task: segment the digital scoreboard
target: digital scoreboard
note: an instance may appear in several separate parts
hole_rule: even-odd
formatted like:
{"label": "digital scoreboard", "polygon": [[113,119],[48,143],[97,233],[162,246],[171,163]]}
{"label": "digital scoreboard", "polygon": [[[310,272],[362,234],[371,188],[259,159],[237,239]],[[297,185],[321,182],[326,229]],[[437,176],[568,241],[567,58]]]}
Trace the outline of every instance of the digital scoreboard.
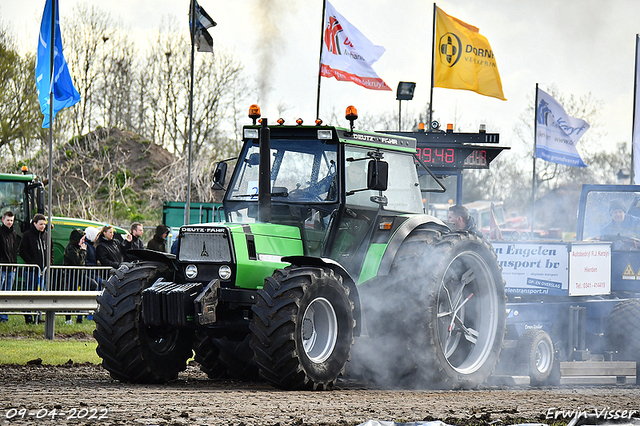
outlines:
{"label": "digital scoreboard", "polygon": [[461,145],[452,147],[427,145],[418,143],[416,154],[419,160],[432,169],[448,169],[452,170],[465,169],[488,169],[491,162],[504,148],[500,147],[487,147],[467,146]]}

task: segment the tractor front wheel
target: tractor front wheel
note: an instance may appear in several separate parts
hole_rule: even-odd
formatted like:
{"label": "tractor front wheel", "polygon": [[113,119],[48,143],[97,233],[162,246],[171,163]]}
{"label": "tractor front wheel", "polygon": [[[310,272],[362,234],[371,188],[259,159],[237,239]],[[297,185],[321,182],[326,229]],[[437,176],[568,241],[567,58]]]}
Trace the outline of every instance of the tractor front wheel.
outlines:
{"label": "tractor front wheel", "polygon": [[159,278],[166,277],[169,269],[166,265],[154,262],[145,262],[131,266],[122,265],[106,283],[103,293],[97,297],[98,307],[94,315],[96,328],[93,334],[98,343],[96,351],[102,359],[102,366],[109,371],[113,378],[121,381],[137,383],[163,383],[176,378],[179,372],[185,370],[187,359],[193,354],[191,349],[193,337],[191,332],[168,327],[156,327],[146,326],[143,322],[141,312],[141,294],[144,289],[150,286]]}
{"label": "tractor front wheel", "polygon": [[289,390],[306,389],[328,389],[332,387],[348,361],[353,339],[354,320],[353,315],[353,304],[349,298],[349,289],[343,283],[341,277],[328,268],[314,267],[290,267],[277,271],[270,277],[266,278],[264,288],[258,292],[258,301],[253,307],[254,316],[250,328],[252,332],[251,347],[255,354],[255,361],[262,377],[276,387]]}

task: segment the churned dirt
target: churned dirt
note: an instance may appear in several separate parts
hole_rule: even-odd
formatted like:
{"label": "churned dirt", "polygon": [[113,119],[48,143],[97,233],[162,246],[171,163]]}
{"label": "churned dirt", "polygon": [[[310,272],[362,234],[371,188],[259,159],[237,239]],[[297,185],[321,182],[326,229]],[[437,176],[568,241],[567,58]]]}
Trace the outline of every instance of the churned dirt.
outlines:
{"label": "churned dirt", "polygon": [[490,387],[469,391],[423,391],[381,390],[363,383],[341,381],[336,390],[323,392],[288,392],[275,389],[265,383],[209,380],[195,365],[191,365],[173,382],[163,385],[131,385],[112,380],[107,372],[97,365],[68,364],[61,366],[28,365],[24,366],[0,365],[0,425],[193,425],[356,425],[371,420],[406,422],[440,420],[453,425],[541,423],[552,424],[554,414],[561,420],[563,409],[567,418],[557,424],[566,424],[570,419],[569,411],[576,410],[584,415],[601,413],[605,409],[612,413],[618,410],[640,410],[640,387],[625,385],[603,387],[515,388]]}

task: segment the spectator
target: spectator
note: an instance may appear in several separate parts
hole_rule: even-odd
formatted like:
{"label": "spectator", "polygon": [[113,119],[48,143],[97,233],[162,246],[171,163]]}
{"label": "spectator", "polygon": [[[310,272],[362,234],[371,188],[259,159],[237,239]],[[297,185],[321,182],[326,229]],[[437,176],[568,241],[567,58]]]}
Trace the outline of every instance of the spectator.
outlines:
{"label": "spectator", "polygon": [[85,266],[98,266],[96,254],[96,249],[95,245],[97,237],[100,231],[98,228],[89,226],[90,227],[85,228],[85,241],[87,244],[87,252],[85,260]]}
{"label": "spectator", "polygon": [[147,245],[147,249],[162,252],[167,252],[166,244],[166,240],[169,233],[170,228],[163,224],[156,226],[155,234],[153,238],[149,241]]}
{"label": "spectator", "polygon": [[[69,238],[69,242],[65,248],[63,264],[66,266],[86,266],[85,262],[87,251],[87,246],[85,239],[84,231],[75,228],[71,233]],[[65,290],[74,290],[78,284],[84,290],[97,290],[97,283],[82,270],[73,269],[67,271],[66,278],[67,283],[72,287]],[[71,315],[66,315],[66,324],[71,325]],[[83,323],[82,315],[78,315],[76,322]]]}
{"label": "spectator", "polygon": [[130,228],[131,236],[131,241],[125,241],[123,245],[124,253],[124,259],[127,261],[134,261],[139,259],[135,255],[129,254],[129,250],[140,250],[144,249],[144,244],[141,239],[144,231],[142,225],[137,222],[132,223]]}
{"label": "spectator", "polygon": [[[6,211],[2,217],[2,224],[0,227],[0,263],[9,264],[17,264],[18,238],[16,231],[13,228],[14,219],[15,217],[12,211]],[[2,267],[0,278],[0,290],[5,291],[11,291],[15,273],[15,267]],[[4,314],[0,316],[0,322],[8,322],[8,316]]]}
{"label": "spectator", "polygon": [[[108,266],[117,269],[123,261],[123,249],[122,244],[119,239],[114,238],[114,228],[110,225],[105,225],[101,230],[96,239],[96,257],[101,266]],[[128,233],[128,238],[132,237]]]}
{"label": "spectator", "polygon": [[[30,228],[23,235],[19,247],[19,254],[27,265],[38,265],[41,271],[45,269],[47,248],[46,243],[46,230],[47,222],[46,217],[42,214],[36,214],[33,218]],[[27,291],[36,290],[41,286],[40,273],[30,269],[27,274],[26,287]],[[28,325],[33,322],[31,315],[25,315],[25,321]],[[46,290],[46,283],[42,282],[42,288]],[[53,252],[51,252],[51,262],[53,265]]]}
{"label": "spectator", "polygon": [[477,227],[474,218],[470,216],[469,212],[467,208],[463,206],[458,204],[450,207],[448,214],[448,221],[454,224],[456,230],[465,230],[477,236],[486,241],[486,236]]}

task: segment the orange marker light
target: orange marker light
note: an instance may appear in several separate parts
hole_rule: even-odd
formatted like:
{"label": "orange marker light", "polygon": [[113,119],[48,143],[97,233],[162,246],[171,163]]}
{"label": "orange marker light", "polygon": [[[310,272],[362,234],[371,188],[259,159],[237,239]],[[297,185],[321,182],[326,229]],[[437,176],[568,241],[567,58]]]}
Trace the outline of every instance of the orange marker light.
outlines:
{"label": "orange marker light", "polygon": [[286,121],[282,118],[279,118],[277,121],[277,122],[279,125],[283,125],[285,122]]}
{"label": "orange marker light", "polygon": [[318,118],[318,119],[315,120],[315,124],[318,126],[322,125],[323,121],[322,120]]}
{"label": "orange marker light", "polygon": [[297,125],[299,125],[299,126],[303,124],[303,120],[300,118],[299,117],[296,121]]}

